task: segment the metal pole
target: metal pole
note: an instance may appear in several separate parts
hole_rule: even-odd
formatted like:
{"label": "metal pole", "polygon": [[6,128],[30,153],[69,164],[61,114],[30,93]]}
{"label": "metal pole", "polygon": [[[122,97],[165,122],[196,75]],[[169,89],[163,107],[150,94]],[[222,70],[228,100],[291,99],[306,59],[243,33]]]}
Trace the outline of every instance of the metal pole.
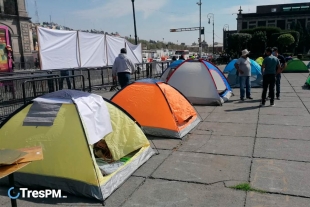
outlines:
{"label": "metal pole", "polygon": [[213,55],[214,53],[214,14],[213,16]]}
{"label": "metal pole", "polygon": [[137,46],[138,42],[137,37],[136,22],[135,13],[134,0],[131,0],[132,2],[133,13],[134,23],[135,38],[135,43]]}
{"label": "metal pole", "polygon": [[202,51],[201,36],[201,4],[202,6],[201,0],[198,2],[200,3],[196,3],[199,5],[199,57],[203,56],[202,55]]}

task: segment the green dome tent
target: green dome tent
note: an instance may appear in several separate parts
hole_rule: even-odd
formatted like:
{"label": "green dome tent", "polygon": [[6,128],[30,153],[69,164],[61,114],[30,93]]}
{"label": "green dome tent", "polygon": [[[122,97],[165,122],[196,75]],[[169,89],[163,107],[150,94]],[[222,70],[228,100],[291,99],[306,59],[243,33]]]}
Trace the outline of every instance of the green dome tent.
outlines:
{"label": "green dome tent", "polygon": [[310,90],[310,75],[309,75],[306,81],[305,86],[309,88]]}
{"label": "green dome tent", "polygon": [[309,71],[307,67],[304,62],[299,59],[295,58],[291,60],[287,63],[287,66],[283,72],[284,73],[308,73]]}
{"label": "green dome tent", "polygon": [[261,67],[264,60],[264,58],[262,57],[260,57],[255,60]]}

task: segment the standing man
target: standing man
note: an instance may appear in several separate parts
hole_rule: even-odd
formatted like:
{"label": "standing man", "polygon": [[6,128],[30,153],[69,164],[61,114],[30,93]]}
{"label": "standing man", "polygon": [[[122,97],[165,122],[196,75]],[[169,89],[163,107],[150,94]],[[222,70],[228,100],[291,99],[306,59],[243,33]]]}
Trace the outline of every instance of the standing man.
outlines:
{"label": "standing man", "polygon": [[269,86],[270,100],[270,105],[273,106],[274,106],[274,90],[276,79],[276,75],[281,72],[281,68],[279,59],[277,57],[273,56],[272,55],[272,49],[269,47],[265,50],[266,56],[262,64],[263,84],[262,101],[260,106],[265,106],[266,100],[267,90]]}
{"label": "standing man", "polygon": [[130,74],[132,74],[135,70],[135,66],[130,59],[127,58],[127,50],[124,48],[122,48],[118,57],[116,58],[112,68],[112,71],[113,79],[116,80],[116,75],[118,76],[118,80],[121,87],[122,88],[127,87],[125,86],[129,85],[130,79]]}
{"label": "standing man", "polygon": [[[272,49],[273,51],[272,55],[278,58],[280,63],[281,69],[280,74],[279,72],[276,76],[276,94],[277,100],[280,100],[280,89],[281,73],[283,72],[287,65],[286,61],[284,57],[285,56],[283,56],[278,53],[278,49],[279,48],[275,47]],[[270,93],[269,91],[268,98],[270,98]]]}
{"label": "standing man", "polygon": [[[248,55],[250,52],[246,49],[242,51],[242,54],[240,58],[236,61],[235,65],[234,65],[238,73],[240,85],[240,97],[241,101],[244,101],[245,93],[246,93],[246,98],[249,99],[253,99],[251,96],[251,84],[250,80],[251,72],[251,63],[249,57],[248,59]],[[244,87],[246,87],[246,91],[245,91]]]}

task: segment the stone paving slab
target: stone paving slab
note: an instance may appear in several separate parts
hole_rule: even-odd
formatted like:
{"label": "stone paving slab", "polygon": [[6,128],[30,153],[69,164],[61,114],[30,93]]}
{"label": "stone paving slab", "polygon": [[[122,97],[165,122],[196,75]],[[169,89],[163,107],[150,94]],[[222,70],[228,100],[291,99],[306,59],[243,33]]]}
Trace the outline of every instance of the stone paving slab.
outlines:
{"label": "stone paving slab", "polygon": [[252,114],[249,116],[248,114],[244,113],[243,114],[239,113],[212,113],[211,115],[207,117],[204,121],[208,122],[231,123],[240,123],[240,124],[244,123],[255,124],[257,123],[258,115],[259,114]]}
{"label": "stone paving slab", "polygon": [[294,93],[295,92],[291,86],[281,86],[281,93]]}
{"label": "stone paving slab", "polygon": [[294,126],[290,126],[270,125],[260,125],[259,123],[257,131],[257,137],[269,138],[267,137],[273,138],[292,139],[305,140],[310,140],[310,135],[309,137],[310,131],[310,127]]}
{"label": "stone paving slab", "polygon": [[[294,101],[289,101],[275,100],[275,108],[281,107],[288,108],[305,108],[305,107],[301,101],[299,100],[297,100],[293,102]],[[266,102],[268,105],[270,101],[268,100]]]}
{"label": "stone paving slab", "polygon": [[200,114],[198,111],[198,115],[202,120],[203,121],[208,117],[209,117],[211,113],[200,112]]}
{"label": "stone paving slab", "polygon": [[242,113],[251,114],[258,114],[259,109],[258,105],[260,104],[258,103],[257,102],[257,106],[253,106],[239,105],[238,106],[230,105],[229,104],[219,107],[216,108],[213,113],[219,113],[223,112],[228,113],[233,113],[244,114]]}
{"label": "stone paving slab", "polygon": [[197,112],[202,113],[210,113],[214,111],[217,107],[215,106],[194,106]]}
{"label": "stone paving slab", "polygon": [[[300,99],[297,97],[283,96],[282,97],[282,93],[280,93],[281,98],[280,96],[282,102],[300,102]],[[278,101],[277,99],[276,101]]]}
{"label": "stone paving slab", "polygon": [[281,93],[280,96],[283,97],[294,97],[298,98],[297,94],[295,93]]}
{"label": "stone paving slab", "polygon": [[251,192],[250,191],[247,195],[246,200],[246,206],[244,207],[309,207],[309,200],[308,198],[304,198],[289,196],[285,195],[263,194]]}
{"label": "stone paving slab", "polygon": [[181,139],[162,138],[151,136],[148,135],[147,137],[150,141],[151,139],[151,146],[154,150],[154,144],[158,149],[171,150],[175,148],[181,144]]}
{"label": "stone paving slab", "polygon": [[155,178],[159,178],[173,180],[183,181],[204,183],[208,184],[227,180],[246,181],[248,178],[251,161],[249,158],[232,156],[212,155],[199,153],[181,152],[173,152],[163,164],[151,175]]}
{"label": "stone paving slab", "polygon": [[229,136],[207,135],[189,135],[187,139],[182,143],[181,147],[179,147],[178,151],[202,152],[207,153],[227,155],[246,156],[250,157],[252,155],[254,140],[254,138],[248,137],[233,137]]}
{"label": "stone paving slab", "polygon": [[[80,206],[102,206],[102,202],[95,199],[92,199],[70,195],[67,195],[67,199],[61,198],[63,199],[47,198],[41,199],[39,198],[35,199],[19,200],[17,201],[18,207],[36,207],[38,206],[49,207],[57,205],[58,206],[73,206],[71,207]],[[106,206],[119,206],[127,200],[142,183],[146,179],[137,177],[131,177],[106,200]],[[0,206],[10,206],[10,200],[7,195],[7,188],[0,188]]]}
{"label": "stone paving slab", "polygon": [[293,195],[310,197],[310,178],[309,180],[310,172],[310,163],[305,163],[288,161],[259,159],[254,159],[253,162],[251,174],[251,181],[252,187],[270,192],[274,192],[279,193]]}
{"label": "stone paving slab", "polygon": [[288,116],[309,116],[309,114],[307,110],[304,107],[300,108],[289,108],[291,109],[276,107],[262,107],[259,112],[260,115],[271,115]]}
{"label": "stone paving slab", "polygon": [[296,126],[310,126],[310,114],[306,115],[306,114],[303,116],[290,116],[272,115],[260,115],[259,118],[259,124],[276,125]]}
{"label": "stone paving slab", "polygon": [[223,107],[241,107],[248,106],[246,107],[254,106],[258,106],[260,102],[260,97],[255,98],[255,97],[253,97],[254,99],[253,100],[245,99],[245,101],[241,101],[239,97],[237,100],[231,102],[225,103],[224,103]]}
{"label": "stone paving slab", "polygon": [[[310,102],[310,97],[300,97],[300,99],[304,102]],[[310,89],[309,92],[310,94]]]}
{"label": "stone paving slab", "polygon": [[286,160],[303,161],[310,162],[310,155],[309,151],[310,147],[310,141],[296,140],[275,139],[263,138],[257,138],[256,141],[254,153],[254,157],[265,158],[281,159]]}
{"label": "stone paving slab", "polygon": [[242,207],[244,203],[245,196],[244,192],[232,190],[224,187],[223,184],[217,184],[208,186],[199,184],[185,183],[172,181],[154,180],[147,179],[143,186],[140,187],[133,195],[124,205],[123,207],[128,207],[139,206],[144,207],[148,206],[157,207],[169,207],[167,206],[184,207],[194,206],[197,207],[216,206],[227,207],[225,206],[234,207]]}
{"label": "stone paving slab", "polygon": [[296,92],[297,96],[306,98],[310,98],[310,96],[309,89],[307,92],[306,90],[301,92]]}
{"label": "stone paving slab", "polygon": [[149,177],[158,167],[161,163],[163,163],[166,158],[171,154],[171,151],[169,150],[159,150],[159,153],[161,154],[155,155],[154,155],[145,163],[132,175],[136,176]]}
{"label": "stone paving slab", "polygon": [[[240,137],[238,136],[247,137],[254,137],[256,133],[256,124],[246,124],[226,123],[218,123],[206,122],[202,122],[194,132],[192,133],[197,134],[202,133],[201,130],[202,132],[207,134],[211,134],[211,132],[215,135],[223,135],[235,137]],[[205,131],[207,130],[213,130],[211,131]]]}
{"label": "stone paving slab", "polygon": [[310,112],[310,101],[304,101],[303,103]]}

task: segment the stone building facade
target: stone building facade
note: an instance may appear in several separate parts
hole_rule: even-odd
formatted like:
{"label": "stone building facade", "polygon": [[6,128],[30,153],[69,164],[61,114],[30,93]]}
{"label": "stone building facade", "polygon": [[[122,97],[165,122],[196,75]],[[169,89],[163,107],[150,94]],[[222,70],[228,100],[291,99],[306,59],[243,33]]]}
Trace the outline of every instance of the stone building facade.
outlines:
{"label": "stone building facade", "polygon": [[249,29],[262,26],[262,27],[267,26],[278,27],[284,30],[289,30],[292,23],[295,22],[295,23],[300,22],[304,28],[310,28],[310,2],[306,3],[302,3],[282,4],[277,5],[257,6],[257,13],[242,13],[241,6],[239,12],[237,19],[237,30],[238,32],[243,29]]}
{"label": "stone building facade", "polygon": [[33,52],[33,45],[32,40],[33,42],[31,27],[31,22],[25,7],[25,0],[0,0],[0,26],[8,28],[9,32],[9,41],[11,41],[6,44],[10,44],[12,47],[14,60],[15,64],[15,68],[32,68],[34,60],[32,52]]}

